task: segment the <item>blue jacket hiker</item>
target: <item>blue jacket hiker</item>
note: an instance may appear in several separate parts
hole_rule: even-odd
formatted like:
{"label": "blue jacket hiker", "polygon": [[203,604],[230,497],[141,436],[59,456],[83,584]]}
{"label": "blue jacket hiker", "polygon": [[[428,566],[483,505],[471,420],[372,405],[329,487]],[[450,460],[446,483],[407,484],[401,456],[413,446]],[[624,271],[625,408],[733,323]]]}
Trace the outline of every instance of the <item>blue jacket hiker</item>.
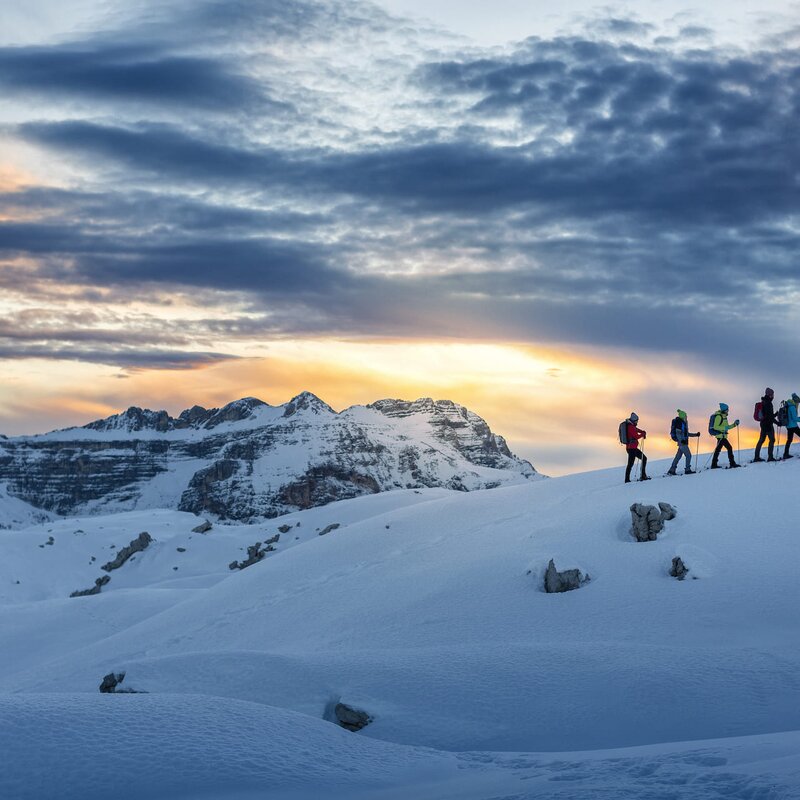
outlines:
{"label": "blue jacket hiker", "polygon": [[789,452],[790,445],[795,437],[800,438],[800,431],[798,415],[798,405],[800,405],[800,397],[794,392],[787,403],[788,418],[787,427],[787,438],[783,456],[784,459],[794,458]]}
{"label": "blue jacket hiker", "polygon": [[700,437],[700,432],[693,433],[689,432],[687,415],[685,411],[678,409],[676,418],[672,420],[671,431],[671,438],[678,444],[678,449],[671,466],[667,473],[669,475],[677,475],[676,470],[681,458],[685,457],[685,467],[684,474],[694,474],[691,468],[692,458],[691,450],[688,444],[689,437]]}
{"label": "blue jacket hiker", "polygon": [[725,403],[720,403],[719,411],[712,415],[713,421],[713,426],[712,430],[718,441],[712,458],[711,469],[719,469],[718,461],[720,453],[723,447],[726,449],[729,461],[729,468],[737,468],[741,466],[734,461],[733,449],[727,438],[728,431],[740,425],[738,419],[732,424],[728,423],[728,416],[729,406]]}

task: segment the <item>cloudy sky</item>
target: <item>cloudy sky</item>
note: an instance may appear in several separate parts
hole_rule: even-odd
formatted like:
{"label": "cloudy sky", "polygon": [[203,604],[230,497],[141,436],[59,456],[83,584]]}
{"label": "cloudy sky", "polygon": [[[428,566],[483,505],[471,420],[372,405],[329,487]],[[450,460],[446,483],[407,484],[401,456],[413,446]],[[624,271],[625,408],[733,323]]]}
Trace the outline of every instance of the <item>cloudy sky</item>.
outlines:
{"label": "cloudy sky", "polygon": [[745,421],[767,382],[784,396],[800,388],[800,314],[800,6],[787,2],[706,2],[701,12],[676,2],[640,2],[606,8],[578,0],[552,4],[499,0],[492,3],[447,0],[363,2],[197,0],[126,3],[31,1],[0,10],[0,431],[13,435],[86,422],[132,404],[175,411],[195,403],[212,406],[249,394],[276,404],[307,388],[339,408],[388,396],[449,398],[470,406],[545,472],[554,474],[618,461],[616,423],[635,408],[651,432],[651,451],[670,449],[663,435],[677,406],[689,410],[698,427],[721,399]]}

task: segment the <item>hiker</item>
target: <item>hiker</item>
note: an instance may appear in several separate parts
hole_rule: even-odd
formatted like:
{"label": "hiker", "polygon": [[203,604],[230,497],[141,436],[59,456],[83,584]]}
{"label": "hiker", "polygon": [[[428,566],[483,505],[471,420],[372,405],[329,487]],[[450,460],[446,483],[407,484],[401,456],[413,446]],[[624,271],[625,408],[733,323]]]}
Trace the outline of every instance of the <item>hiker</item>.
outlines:
{"label": "hiker", "polygon": [[774,457],[775,433],[775,429],[774,392],[771,388],[767,387],[762,398],[760,403],[756,404],[754,412],[754,419],[760,423],[760,435],[755,450],[755,455],[753,461],[755,463],[765,461],[761,456],[761,450],[765,440],[769,439],[768,450],[768,462],[774,462],[778,460]]}
{"label": "hiker", "polygon": [[628,457],[627,466],[625,476],[625,483],[631,482],[630,476],[633,465],[636,459],[640,459],[642,462],[641,475],[640,480],[645,481],[650,479],[646,473],[647,458],[639,447],[638,440],[646,438],[647,432],[636,427],[640,417],[633,411],[625,422],[626,446]]}
{"label": "hiker", "polygon": [[688,437],[700,437],[700,432],[693,433],[689,432],[687,415],[685,411],[677,409],[677,417],[672,421],[670,434],[673,441],[677,443],[678,449],[671,466],[666,474],[675,476],[677,467],[681,457],[685,457],[685,467],[684,474],[695,474],[691,468],[692,458],[691,450],[688,444]]}
{"label": "hiker", "polygon": [[728,431],[738,426],[740,422],[737,418],[732,425],[728,423],[728,416],[729,406],[724,403],[720,403],[719,411],[712,415],[713,425],[710,429],[710,433],[716,436],[718,442],[712,457],[711,469],[719,469],[718,461],[720,453],[723,447],[726,449],[729,460],[729,468],[737,468],[741,466],[734,461],[733,449],[727,438]]}
{"label": "hiker", "polygon": [[796,435],[800,440],[800,430],[798,416],[798,406],[800,403],[800,397],[794,392],[787,404],[788,417],[787,422],[787,437],[783,455],[783,459],[789,459],[794,457],[789,451],[791,443]]}

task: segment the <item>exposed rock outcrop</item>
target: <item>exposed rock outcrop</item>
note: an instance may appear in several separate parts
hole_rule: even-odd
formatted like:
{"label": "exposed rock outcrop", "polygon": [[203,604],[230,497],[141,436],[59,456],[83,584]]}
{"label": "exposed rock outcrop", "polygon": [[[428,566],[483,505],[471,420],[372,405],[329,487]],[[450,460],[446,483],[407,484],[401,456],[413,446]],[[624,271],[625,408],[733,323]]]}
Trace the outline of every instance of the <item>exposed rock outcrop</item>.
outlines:
{"label": "exposed rock outcrop", "polygon": [[318,532],[318,536],[323,536],[341,527],[339,523],[331,523]]}
{"label": "exposed rock outcrop", "polygon": [[92,588],[84,590],[78,590],[71,593],[69,597],[79,597],[95,595],[100,593],[103,586],[110,582],[110,576],[105,575],[95,580],[95,584]]}
{"label": "exposed rock outcrop", "polygon": [[148,532],[142,532],[127,546],[120,549],[113,560],[101,566],[104,571],[110,572],[121,567],[133,555],[146,549],[152,541],[152,538]]}
{"label": "exposed rock outcrop", "polygon": [[207,520],[192,529],[192,532],[204,534],[211,530],[213,527],[212,523]]}
{"label": "exposed rock outcrop", "polygon": [[356,732],[362,729],[372,722],[372,719],[368,713],[351,707],[341,702],[335,705],[334,712],[337,721],[340,726],[350,731]]}
{"label": "exposed rock outcrop", "polygon": [[660,502],[657,506],[634,503],[630,508],[632,523],[631,533],[638,542],[655,541],[659,533],[663,531],[664,523],[675,518],[678,511],[668,503]]}
{"label": "exposed rock outcrop", "polygon": [[137,690],[129,688],[120,688],[127,674],[123,671],[116,673],[108,673],[103,679],[99,687],[100,693],[123,693],[127,694],[140,693],[144,693]]}
{"label": "exposed rock outcrop", "polygon": [[262,560],[268,552],[276,551],[271,542],[278,541],[274,536],[271,541],[264,544],[256,541],[254,545],[248,546],[247,550],[248,558],[242,561],[234,561],[229,564],[229,570],[235,570],[237,569],[242,570]]}
{"label": "exposed rock outcrop", "polygon": [[549,562],[544,578],[544,589],[546,593],[558,593],[575,590],[591,580],[590,575],[584,575],[577,569],[571,569],[563,571],[558,571],[556,567],[553,558]]}

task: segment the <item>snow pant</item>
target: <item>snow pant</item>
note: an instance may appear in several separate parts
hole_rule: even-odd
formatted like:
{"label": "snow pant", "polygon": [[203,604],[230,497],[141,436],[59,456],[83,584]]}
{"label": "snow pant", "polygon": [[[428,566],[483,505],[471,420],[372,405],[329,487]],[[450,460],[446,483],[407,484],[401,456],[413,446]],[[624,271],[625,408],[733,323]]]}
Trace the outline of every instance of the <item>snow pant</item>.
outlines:
{"label": "snow pant", "polygon": [[670,468],[670,471],[675,471],[680,461],[681,457],[685,457],[686,461],[685,469],[691,469],[692,457],[691,450],[687,441],[678,444],[678,449]]}
{"label": "snow pant", "polygon": [[646,477],[646,470],[647,458],[640,449],[637,448],[632,450],[628,450],[628,459],[625,477],[627,483],[630,479],[631,470],[636,459],[642,459],[642,476]]}
{"label": "snow pant", "polygon": [[787,438],[784,450],[784,458],[789,454],[790,443],[791,444],[795,436],[800,440],[800,428],[796,427],[792,428],[787,428]]}
{"label": "snow pant", "polygon": [[775,432],[773,423],[767,423],[762,421],[760,424],[760,435],[755,450],[755,457],[756,459],[760,458],[762,446],[767,439],[769,440],[768,449],[768,456],[771,460],[774,456]]}
{"label": "snow pant", "polygon": [[733,453],[733,449],[727,438],[720,438],[713,454],[712,463],[712,467],[717,467],[720,453],[723,447],[726,449],[728,456],[730,465],[733,466],[735,462]]}

